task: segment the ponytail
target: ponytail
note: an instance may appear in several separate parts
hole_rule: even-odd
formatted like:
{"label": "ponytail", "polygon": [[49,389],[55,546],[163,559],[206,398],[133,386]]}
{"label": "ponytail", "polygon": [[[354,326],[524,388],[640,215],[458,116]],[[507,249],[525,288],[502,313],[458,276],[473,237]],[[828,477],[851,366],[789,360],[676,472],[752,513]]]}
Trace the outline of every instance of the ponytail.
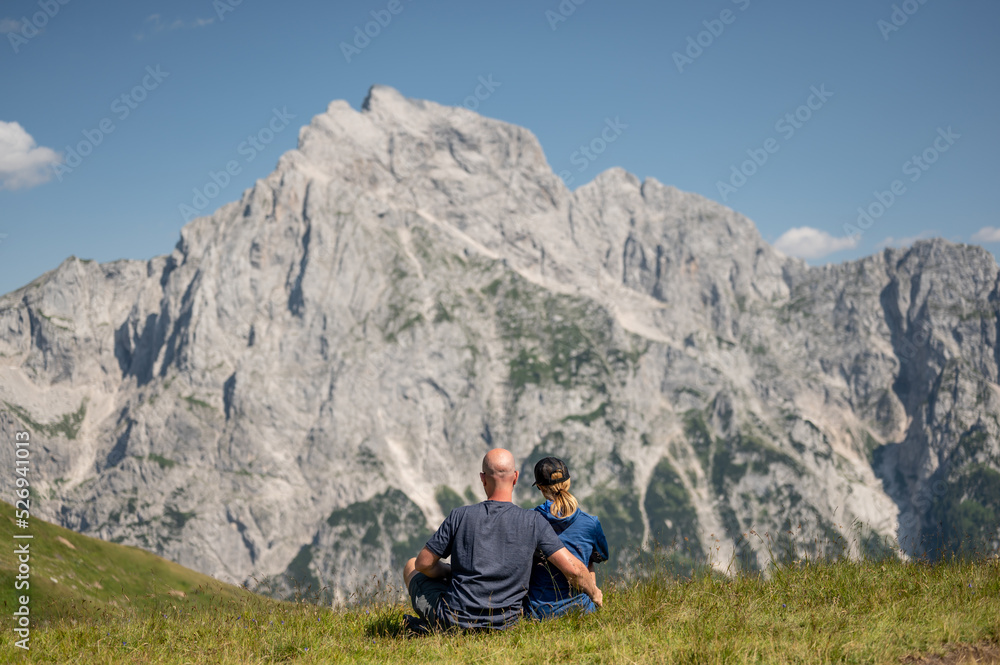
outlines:
{"label": "ponytail", "polygon": [[568,479],[560,483],[545,486],[541,485],[538,486],[544,497],[552,502],[550,509],[551,514],[558,518],[563,518],[571,515],[578,509],[578,501],[569,491],[571,480]]}

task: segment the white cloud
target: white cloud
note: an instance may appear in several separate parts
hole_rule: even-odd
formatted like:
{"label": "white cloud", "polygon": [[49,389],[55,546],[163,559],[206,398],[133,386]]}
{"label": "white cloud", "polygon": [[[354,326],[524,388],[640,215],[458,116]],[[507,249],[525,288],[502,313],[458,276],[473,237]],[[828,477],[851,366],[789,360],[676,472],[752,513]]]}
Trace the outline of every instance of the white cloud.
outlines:
{"label": "white cloud", "polygon": [[884,239],[877,245],[879,248],[890,247],[895,247],[899,248],[912,246],[916,241],[928,238],[934,236],[936,232],[930,231],[923,231],[916,235],[900,238],[896,238],[891,236]]}
{"label": "white cloud", "polygon": [[0,34],[4,34],[18,32],[20,31],[22,24],[17,20],[9,18],[0,19]]}
{"label": "white cloud", "polygon": [[143,21],[147,24],[145,32],[136,33],[134,37],[137,41],[141,41],[153,34],[180,29],[202,28],[215,22],[215,18],[198,18],[186,24],[182,19],[177,19],[169,23],[163,21],[160,14],[152,14]]}
{"label": "white cloud", "polygon": [[780,236],[774,244],[775,248],[788,255],[806,259],[820,258],[829,254],[846,249],[850,249],[858,246],[858,238],[853,236],[835,237],[824,231],[809,227],[799,227],[790,229]]}
{"label": "white cloud", "polygon": [[971,239],[975,242],[986,243],[993,243],[1000,242],[1000,229],[988,226],[982,228],[974,234]]}
{"label": "white cloud", "polygon": [[61,156],[50,148],[36,146],[36,142],[22,127],[19,123],[0,121],[0,189],[16,189],[36,186],[49,180],[53,176],[52,167],[61,162]]}

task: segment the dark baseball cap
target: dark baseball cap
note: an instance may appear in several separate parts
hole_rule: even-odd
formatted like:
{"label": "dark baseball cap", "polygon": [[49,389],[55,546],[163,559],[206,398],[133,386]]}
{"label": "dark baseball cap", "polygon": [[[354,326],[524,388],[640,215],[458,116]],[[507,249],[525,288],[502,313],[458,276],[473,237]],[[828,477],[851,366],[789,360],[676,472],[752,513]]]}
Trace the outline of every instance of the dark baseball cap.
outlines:
{"label": "dark baseball cap", "polygon": [[557,458],[551,457],[547,457],[538,461],[534,468],[534,473],[535,481],[532,486],[549,486],[564,482],[570,479],[570,475],[567,467],[563,461]]}

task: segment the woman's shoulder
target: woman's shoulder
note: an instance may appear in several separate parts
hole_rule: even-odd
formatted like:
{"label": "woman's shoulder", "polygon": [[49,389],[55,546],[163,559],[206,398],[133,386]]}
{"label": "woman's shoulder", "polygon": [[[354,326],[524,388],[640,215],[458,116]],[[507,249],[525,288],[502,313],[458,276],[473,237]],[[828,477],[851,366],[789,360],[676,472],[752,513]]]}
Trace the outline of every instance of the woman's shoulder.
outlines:
{"label": "woman's shoulder", "polygon": [[534,512],[545,514],[549,513],[549,508],[552,502],[548,500],[527,510]]}
{"label": "woman's shoulder", "polygon": [[599,521],[597,517],[587,512],[581,507],[577,507],[576,511],[570,516],[573,517],[574,523],[581,526],[599,523]]}
{"label": "woman's shoulder", "polygon": [[583,521],[596,530],[602,530],[599,518],[595,515],[588,513],[582,509],[578,509],[580,513],[578,520]]}

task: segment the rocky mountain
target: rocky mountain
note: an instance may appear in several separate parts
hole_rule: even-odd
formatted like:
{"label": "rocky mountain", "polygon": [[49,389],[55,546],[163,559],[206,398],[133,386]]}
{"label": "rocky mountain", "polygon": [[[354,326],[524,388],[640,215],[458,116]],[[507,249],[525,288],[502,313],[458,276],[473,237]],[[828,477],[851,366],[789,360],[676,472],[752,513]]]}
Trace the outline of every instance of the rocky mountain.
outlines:
{"label": "rocky mountain", "polygon": [[[838,551],[876,555],[897,541],[909,555],[975,549],[996,553],[1000,536],[1000,394],[998,390],[998,265],[984,249],[934,239],[844,264],[814,268],[770,248],[747,218],[714,202],[614,168],[573,192],[552,172],[535,137],[526,129],[375,86],[358,112],[339,100],[300,131],[298,147],[282,156],[275,171],[233,202],[186,225],[173,252],[155,259],[98,264],[74,258],[0,300],[0,439],[24,427],[33,433],[34,512],[80,532],[142,547],[223,580],[251,583],[292,578],[328,588],[332,599],[343,600],[366,579],[396,570],[453,506],[481,499],[477,466],[488,447],[511,448],[529,479],[534,460],[552,453],[568,460],[582,505],[600,517],[615,551],[613,565],[627,571],[656,542],[722,567],[764,567],[772,557],[800,558]],[[523,480],[514,498],[527,506],[540,498]],[[4,445],[0,458],[12,466],[13,449]]]}

